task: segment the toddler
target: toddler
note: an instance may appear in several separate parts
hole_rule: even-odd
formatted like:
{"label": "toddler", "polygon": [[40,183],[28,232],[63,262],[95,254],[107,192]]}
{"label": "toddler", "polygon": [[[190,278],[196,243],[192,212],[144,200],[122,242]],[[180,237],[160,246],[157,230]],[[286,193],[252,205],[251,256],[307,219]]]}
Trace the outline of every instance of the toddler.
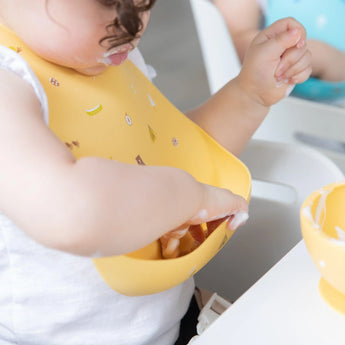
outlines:
{"label": "toddler", "polygon": [[[190,121],[162,96],[158,99],[150,97],[153,86],[145,76],[145,67],[136,48],[148,22],[153,0],[0,0],[0,103],[1,107],[0,146],[0,344],[36,345],[173,345],[179,335],[180,321],[186,312],[194,290],[192,278],[168,291],[146,296],[129,297],[112,290],[99,275],[92,261],[92,257],[122,255],[143,247],[167,234],[226,216],[229,229],[236,229],[245,219],[249,207],[244,199],[228,190],[201,183],[179,163],[180,151],[190,155],[190,165],[207,151],[205,147],[198,153],[192,139],[200,133],[199,126],[229,151],[238,155],[267,114],[270,106],[286,96],[293,84],[303,82],[310,75],[310,59],[304,28],[293,19],[281,19],[259,34],[248,49],[241,73],[208,101],[188,114]],[[284,65],[284,83],[279,82],[277,72]],[[187,125],[180,128],[175,125],[176,116]],[[191,133],[183,132],[188,127]]]}

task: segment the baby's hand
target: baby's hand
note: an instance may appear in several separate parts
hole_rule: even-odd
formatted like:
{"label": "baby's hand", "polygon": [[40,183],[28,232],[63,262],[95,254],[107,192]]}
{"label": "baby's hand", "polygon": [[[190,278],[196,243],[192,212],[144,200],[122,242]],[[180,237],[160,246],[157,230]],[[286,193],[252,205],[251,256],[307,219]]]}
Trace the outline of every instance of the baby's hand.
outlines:
{"label": "baby's hand", "polygon": [[[233,194],[228,190],[215,187],[208,185],[204,185],[204,199],[197,214],[179,228],[169,232],[161,237],[160,240],[163,258],[175,258],[179,256],[187,254],[188,253],[181,253],[179,247],[181,239],[189,232],[192,237],[193,237],[195,244],[190,250],[194,249],[202,243],[222,222],[227,221],[228,228],[233,231],[246,222],[248,218],[248,205],[244,198],[238,195]],[[199,224],[206,223],[206,228],[204,231]]]}
{"label": "baby's hand", "polygon": [[303,82],[308,79],[311,73],[311,54],[306,45],[306,33],[304,27],[293,18],[286,18],[277,21],[259,33],[254,39],[247,51],[243,64],[242,70],[238,77],[238,81],[242,89],[255,101],[266,106],[272,105],[288,95],[292,90],[294,85]]}

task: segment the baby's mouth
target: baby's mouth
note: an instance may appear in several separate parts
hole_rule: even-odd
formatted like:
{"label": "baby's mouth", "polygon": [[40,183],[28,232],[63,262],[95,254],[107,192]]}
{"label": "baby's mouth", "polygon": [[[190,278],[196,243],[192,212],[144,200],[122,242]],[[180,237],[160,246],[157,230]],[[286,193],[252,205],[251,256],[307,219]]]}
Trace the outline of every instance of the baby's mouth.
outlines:
{"label": "baby's mouth", "polygon": [[124,53],[116,53],[108,56],[98,61],[106,65],[108,65],[117,66],[121,64],[126,60],[128,56],[128,52]]}
{"label": "baby's mouth", "polygon": [[133,46],[130,44],[127,44],[114,48],[109,51],[105,53],[103,58],[98,60],[99,62],[104,64],[107,65],[117,66],[121,64],[127,59],[129,51],[133,49]]}

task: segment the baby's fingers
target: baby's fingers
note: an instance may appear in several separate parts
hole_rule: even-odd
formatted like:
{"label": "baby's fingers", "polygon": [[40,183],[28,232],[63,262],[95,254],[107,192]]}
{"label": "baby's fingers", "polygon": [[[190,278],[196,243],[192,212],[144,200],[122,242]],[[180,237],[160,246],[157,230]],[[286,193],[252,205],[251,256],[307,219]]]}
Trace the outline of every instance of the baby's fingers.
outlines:
{"label": "baby's fingers", "polygon": [[303,48],[305,45],[306,37],[306,33],[304,27],[298,22],[292,18],[285,18],[275,22],[265,29],[254,39],[253,44],[265,45],[266,53],[275,58],[279,58],[288,49],[294,47],[299,48]]}
{"label": "baby's fingers", "polygon": [[301,56],[300,50],[292,49],[285,54],[284,54],[278,67],[275,75],[277,82],[284,81],[288,81],[288,83],[293,84],[301,83],[308,79],[312,71],[311,66],[311,54],[309,50],[305,50]]}
{"label": "baby's fingers", "polygon": [[203,202],[201,205],[199,210],[195,216],[190,219],[189,224],[198,224],[206,222],[211,222],[220,219],[225,218],[229,219],[228,226],[231,230],[234,230],[245,222],[248,218],[248,204],[244,198],[231,192],[231,191],[204,184],[205,190],[205,197]]}
{"label": "baby's fingers", "polygon": [[[219,188],[205,184],[201,184],[204,190],[203,197],[199,209],[195,215],[184,224],[178,228],[163,235],[160,239],[163,258],[175,258],[181,255],[180,250],[180,239],[189,231],[196,242],[196,243],[201,244],[205,239],[209,235],[224,221],[227,221],[228,228],[231,230],[235,230],[240,226],[245,223],[248,218],[248,205],[245,199],[241,196],[237,195],[226,189]],[[207,234],[205,234],[200,224],[207,223]]]}
{"label": "baby's fingers", "polygon": [[[293,75],[291,78],[287,79],[288,83],[288,84],[293,85],[302,83],[308,79],[310,77],[311,73],[311,67],[308,67],[308,68]],[[289,90],[292,91],[292,90],[293,89]],[[288,97],[288,94],[287,95]]]}

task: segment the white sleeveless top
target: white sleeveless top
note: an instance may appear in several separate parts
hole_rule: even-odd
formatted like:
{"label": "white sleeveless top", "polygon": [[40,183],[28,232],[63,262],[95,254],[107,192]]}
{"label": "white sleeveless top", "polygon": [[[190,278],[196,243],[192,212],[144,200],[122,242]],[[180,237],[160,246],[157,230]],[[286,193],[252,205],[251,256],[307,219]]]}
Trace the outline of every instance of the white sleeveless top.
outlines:
{"label": "white sleeveless top", "polygon": [[[194,283],[191,279],[176,287],[158,294],[139,297],[129,297],[121,295],[109,288],[99,275],[90,258],[76,256],[42,246],[29,237],[8,218],[0,212],[0,345],[156,345],[173,345],[179,333],[179,323],[187,309],[194,290]],[[40,83],[28,65],[18,54],[7,48],[0,46],[0,67],[14,72],[30,83],[40,101],[45,119],[48,124],[48,109],[46,96]],[[136,50],[131,53],[130,58],[147,75],[147,70],[140,53]]]}

